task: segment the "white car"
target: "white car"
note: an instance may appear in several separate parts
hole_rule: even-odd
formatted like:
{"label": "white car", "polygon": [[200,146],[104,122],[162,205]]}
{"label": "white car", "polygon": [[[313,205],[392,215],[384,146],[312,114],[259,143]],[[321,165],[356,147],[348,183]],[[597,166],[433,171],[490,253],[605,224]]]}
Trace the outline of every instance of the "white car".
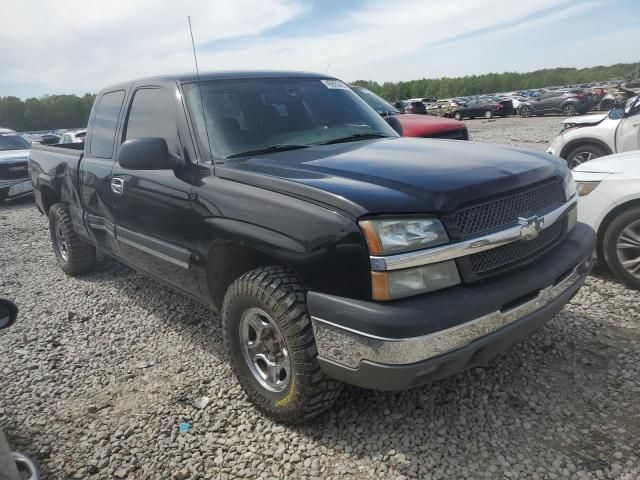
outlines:
{"label": "white car", "polygon": [[577,184],[577,190],[580,197],[578,209],[578,220],[592,226],[598,235],[597,252],[599,262],[606,264],[619,279],[632,288],[640,289],[640,150],[603,157],[577,166],[573,171]]}
{"label": "white car", "polygon": [[636,150],[640,149],[640,96],[635,96],[627,101],[625,109],[612,109],[608,113],[596,114],[567,118],[562,122],[565,127],[562,131],[551,143],[547,152],[564,158],[572,169],[584,162],[610,154]]}
{"label": "white car", "polygon": [[64,132],[59,141],[59,144],[68,143],[81,143],[85,141],[87,130],[85,129],[76,130]]}

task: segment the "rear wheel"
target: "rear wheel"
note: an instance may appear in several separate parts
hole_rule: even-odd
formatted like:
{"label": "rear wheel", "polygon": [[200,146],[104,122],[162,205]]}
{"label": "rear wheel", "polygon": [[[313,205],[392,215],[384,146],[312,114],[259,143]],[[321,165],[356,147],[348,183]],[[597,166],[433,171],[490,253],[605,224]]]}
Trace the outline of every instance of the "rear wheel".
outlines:
{"label": "rear wheel", "polygon": [[459,120],[458,121],[462,120],[463,117],[461,113],[459,112],[455,112],[453,116],[455,120]]}
{"label": "rear wheel", "polygon": [[571,170],[581,164],[599,157],[606,155],[606,153],[602,148],[595,145],[586,144],[575,148],[566,156],[566,160],[568,165]]}
{"label": "rear wheel", "polygon": [[608,226],[603,237],[603,250],[605,262],[611,271],[624,283],[631,288],[640,289],[640,207],[634,207],[620,213]]}
{"label": "rear wheel", "polygon": [[604,99],[600,104],[600,108],[598,108],[602,111],[608,111],[614,108],[615,107],[615,103],[613,100],[609,99]]}
{"label": "rear wheel", "polygon": [[493,112],[490,110],[486,110],[484,114],[484,117],[487,119],[491,119],[493,116]]}
{"label": "rear wheel", "polygon": [[236,377],[251,401],[261,410],[277,420],[289,423],[299,423],[317,415],[333,405],[342,388],[342,384],[327,377],[317,363],[317,352],[310,318],[306,304],[306,294],[296,275],[286,267],[263,267],[246,273],[230,286],[225,296],[222,312],[222,321],[225,340]]}
{"label": "rear wheel", "polygon": [[49,225],[50,233],[53,249],[59,264],[65,273],[74,276],[93,270],[96,264],[96,250],[94,246],[81,239],[75,232],[67,206],[61,202],[50,206],[49,217]]}
{"label": "rear wheel", "polygon": [[564,106],[562,110],[564,114],[568,116],[572,116],[576,114],[576,108],[574,104],[569,103]]}

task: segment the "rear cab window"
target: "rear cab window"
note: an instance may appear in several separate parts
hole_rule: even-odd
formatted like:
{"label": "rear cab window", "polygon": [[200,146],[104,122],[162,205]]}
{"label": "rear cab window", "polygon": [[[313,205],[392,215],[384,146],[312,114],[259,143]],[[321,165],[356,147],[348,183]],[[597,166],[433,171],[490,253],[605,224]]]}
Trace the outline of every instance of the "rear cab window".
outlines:
{"label": "rear cab window", "polygon": [[125,95],[125,90],[120,90],[106,93],[100,98],[92,124],[92,131],[90,143],[90,152],[92,156],[107,159],[112,158],[115,140],[116,130]]}

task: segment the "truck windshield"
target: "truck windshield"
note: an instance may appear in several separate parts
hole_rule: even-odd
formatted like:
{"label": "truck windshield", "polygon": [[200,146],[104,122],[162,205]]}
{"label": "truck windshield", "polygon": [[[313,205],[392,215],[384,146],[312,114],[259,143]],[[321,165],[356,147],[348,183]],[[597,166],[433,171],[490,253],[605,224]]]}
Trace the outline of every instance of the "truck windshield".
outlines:
{"label": "truck windshield", "polygon": [[0,151],[19,150],[24,150],[30,148],[30,144],[20,136],[13,132],[0,132]]}
{"label": "truck windshield", "polygon": [[359,87],[353,87],[353,90],[368,104],[381,115],[391,115],[398,114],[399,111],[389,103],[383,99],[372,92],[365,88]]}
{"label": "truck windshield", "polygon": [[397,137],[395,131],[361,99],[342,82],[334,79],[306,78],[258,78],[254,79],[219,80],[184,85],[185,94],[201,143],[209,146],[216,157],[223,158],[248,156],[262,152],[268,153],[284,150],[288,146],[303,148],[308,146],[361,140],[380,137]]}

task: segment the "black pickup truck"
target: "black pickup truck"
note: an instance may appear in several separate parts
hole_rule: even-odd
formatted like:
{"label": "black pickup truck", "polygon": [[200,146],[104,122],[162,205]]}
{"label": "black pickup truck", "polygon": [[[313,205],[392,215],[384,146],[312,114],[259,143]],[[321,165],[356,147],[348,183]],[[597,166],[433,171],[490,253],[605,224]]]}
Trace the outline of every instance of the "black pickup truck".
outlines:
{"label": "black pickup truck", "polygon": [[571,174],[563,160],[543,153],[476,143],[399,137],[381,117],[341,81],[324,75],[290,72],[229,72],[149,78],[107,87],[98,94],[90,116],[86,144],[32,147],[29,168],[38,208],[48,216],[54,252],[63,270],[72,276],[92,270],[101,254],[109,255],[196,299],[220,309],[229,355],[239,382],[255,405],[279,420],[295,422],[310,418],[333,404],[344,382],[367,388],[393,390],[418,386],[481,363],[525,337],[555,315],[579,289],[590,269],[595,237],[591,228],[576,221],[577,198]]}

